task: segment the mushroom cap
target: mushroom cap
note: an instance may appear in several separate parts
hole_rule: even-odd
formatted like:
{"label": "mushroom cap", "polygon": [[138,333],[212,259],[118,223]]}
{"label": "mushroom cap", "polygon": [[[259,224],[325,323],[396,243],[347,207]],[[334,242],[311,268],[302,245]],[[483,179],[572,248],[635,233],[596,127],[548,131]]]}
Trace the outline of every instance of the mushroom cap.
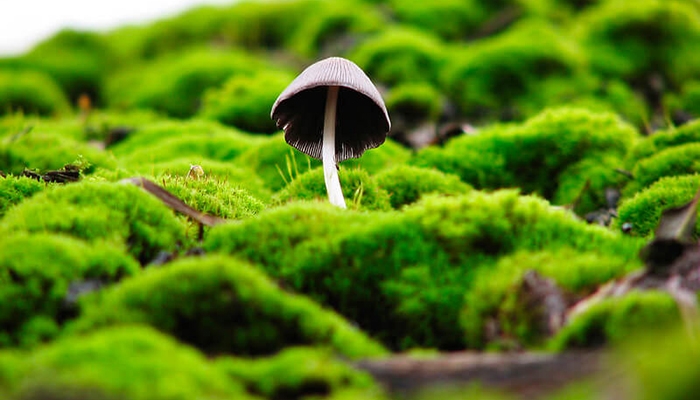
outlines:
{"label": "mushroom cap", "polygon": [[368,149],[377,147],[384,142],[391,125],[384,101],[377,89],[364,72],[354,62],[338,57],[332,57],[317,62],[307,67],[279,96],[271,109],[271,118],[276,121],[277,127],[284,130],[286,142],[311,157],[321,160],[326,97],[330,86],[339,86],[336,116],[336,163],[351,158],[358,158]]}

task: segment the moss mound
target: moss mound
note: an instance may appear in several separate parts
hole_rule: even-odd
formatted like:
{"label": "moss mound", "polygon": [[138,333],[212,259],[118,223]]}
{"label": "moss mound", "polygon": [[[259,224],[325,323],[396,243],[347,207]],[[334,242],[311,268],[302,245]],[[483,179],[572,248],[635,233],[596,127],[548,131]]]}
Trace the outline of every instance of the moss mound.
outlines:
{"label": "moss mound", "polygon": [[105,243],[87,244],[79,240],[60,235],[15,233],[11,236],[4,236],[0,241],[0,299],[3,305],[0,311],[0,346],[22,345],[27,346],[52,338],[58,333],[59,325],[76,313],[67,301],[70,285],[86,280],[97,280],[105,284],[136,273],[139,265],[124,252]]}
{"label": "moss mound", "polygon": [[478,26],[486,18],[484,7],[472,0],[465,1],[461,0],[441,0],[424,3],[406,2],[398,0],[393,0],[388,2],[399,21],[423,30],[432,32],[444,39],[451,40],[463,39],[474,32]]}
{"label": "moss mound", "polygon": [[58,85],[47,75],[36,71],[0,69],[0,115],[9,114],[13,112],[20,112],[45,116],[52,116],[66,114],[70,111],[70,104]]}
{"label": "moss mound", "polygon": [[366,373],[355,370],[335,357],[328,349],[322,348],[300,347],[292,347],[284,350],[274,356],[254,359],[248,359],[225,357],[216,361],[217,367],[223,370],[234,380],[243,382],[247,390],[252,394],[271,399],[288,398],[299,398],[310,396],[334,397],[348,390],[362,391],[353,393],[363,398],[383,392],[373,382],[372,378]]}
{"label": "moss mound", "polygon": [[545,278],[552,279],[564,292],[566,299],[575,299],[591,293],[600,285],[641,266],[639,262],[612,254],[601,255],[593,251],[578,251],[565,247],[552,251],[522,251],[500,258],[493,268],[479,270],[470,289],[466,294],[460,320],[465,333],[467,343],[470,348],[501,347],[541,346],[551,333],[542,322],[545,318],[543,310],[527,302],[528,294],[523,282],[525,274],[529,271],[535,271]]}
{"label": "moss mound", "polygon": [[86,335],[68,337],[28,353],[0,353],[0,387],[15,399],[35,400],[51,398],[59,400],[80,399],[108,399],[147,400],[200,399],[210,400],[228,398],[249,399],[240,383],[230,379],[223,371],[195,350],[178,343],[174,340],[147,327],[127,326],[106,329]]}
{"label": "moss mound", "polygon": [[[366,171],[359,169],[342,169],[339,173],[340,182],[346,202],[350,208],[369,210],[386,210],[390,208],[389,196]],[[275,204],[282,204],[297,200],[314,200],[325,201],[327,194],[324,178],[323,168],[316,168],[298,176],[285,187],[276,194],[273,200]]]}
{"label": "moss mound", "polygon": [[264,62],[243,52],[217,52],[202,50],[198,51],[188,51],[182,54],[171,54],[142,65],[136,66],[119,73],[108,81],[106,94],[108,103],[113,108],[142,108],[155,110],[177,118],[192,117],[198,110],[205,90],[222,84],[230,77],[237,74],[250,75],[257,70],[266,67]]}
{"label": "moss mound", "polygon": [[[637,193],[634,197],[623,200],[618,210],[618,217],[612,224],[617,230],[626,224],[630,224],[631,229],[627,229],[631,235],[645,237],[650,236],[658,225],[662,213],[665,209],[682,206],[691,200],[700,187],[700,175],[695,174],[675,177],[668,177],[662,178],[647,188]],[[695,228],[695,235],[700,234],[700,219]]]}
{"label": "moss mound", "polygon": [[127,250],[130,254],[143,263],[150,262],[160,250],[173,250],[184,238],[184,227],[176,218],[173,213],[155,198],[138,187],[128,184],[97,182],[83,182],[45,190],[9,210],[0,224],[0,231],[4,235],[11,235],[20,232],[34,233],[43,232],[61,233],[91,242],[107,242],[119,249]]}
{"label": "moss mound", "polygon": [[649,157],[639,161],[635,166],[632,172],[634,179],[625,188],[625,195],[629,196],[650,185],[664,177],[671,176],[692,175],[700,172],[700,165],[697,160],[700,156],[700,143],[686,143],[688,144],[679,145],[660,151]]}
{"label": "moss mound", "polygon": [[[612,113],[596,113],[583,109],[561,108],[546,111],[522,124],[499,126],[484,129],[476,134],[453,139],[443,148],[432,147],[420,151],[412,161],[413,165],[436,168],[444,172],[457,174],[465,182],[479,188],[519,187],[526,193],[536,193],[550,199],[556,198],[559,204],[567,204],[573,201],[580,191],[567,189],[566,194],[558,193],[560,181],[569,168],[578,169],[577,175],[586,180],[588,171],[581,171],[583,160],[596,160],[587,166],[593,169],[602,164],[608,167],[608,172],[595,182],[598,187],[619,185],[620,176],[614,172],[614,164],[623,165],[622,159],[637,138],[637,134],[633,128]],[[591,208],[605,207],[601,194],[589,191],[584,195],[591,196],[587,200]]]}
{"label": "moss mound", "polygon": [[260,133],[272,133],[278,131],[275,123],[270,117],[270,111],[277,97],[295,77],[291,73],[282,72],[260,71],[250,76],[244,76],[238,75],[226,81],[221,88],[209,90],[204,96],[202,108],[200,113],[203,117],[213,119],[228,125],[234,126],[245,131]]}
{"label": "moss mound", "polygon": [[677,128],[671,128],[664,130],[657,131],[652,135],[648,136],[637,142],[631,150],[627,162],[633,165],[633,164],[671,147],[696,142],[700,142],[700,120],[696,120]]}
{"label": "moss mound", "polygon": [[509,191],[488,195],[474,190],[466,195],[449,198],[429,198],[405,209],[404,213],[343,214],[339,219],[335,210],[320,211],[321,207],[296,207],[268,212],[238,225],[213,228],[204,248],[236,254],[262,264],[268,272],[291,286],[356,321],[362,328],[379,337],[393,349],[418,345],[444,348],[464,348],[464,337],[458,326],[458,316],[465,292],[470,287],[474,271],[493,263],[496,257],[520,250],[536,250],[568,246],[583,251],[595,251],[599,254],[617,254],[625,260],[635,260],[640,243],[627,240],[603,229],[585,225],[566,212],[552,210],[546,202]]}
{"label": "moss mound", "polygon": [[651,291],[632,292],[620,298],[605,299],[592,306],[582,314],[577,316],[554,337],[551,344],[553,348],[560,349],[568,347],[588,347],[600,345],[609,342],[620,343],[626,340],[633,334],[638,332],[659,330],[663,328],[678,325],[681,321],[680,313],[674,299],[668,293]]}
{"label": "moss mound", "polygon": [[26,198],[28,198],[44,189],[45,184],[34,179],[23,177],[18,177],[10,176],[5,178],[0,177],[0,217],[1,219],[11,207],[19,203]]}
{"label": "moss mound", "polygon": [[392,208],[397,209],[417,201],[425,194],[434,193],[445,195],[454,195],[466,193],[472,188],[460,180],[457,176],[443,173],[437,170],[404,165],[399,165],[392,168],[387,168],[376,175],[375,179],[379,187],[388,192]]}
{"label": "moss mound", "polygon": [[383,354],[383,348],[371,340],[334,313],[326,311],[306,298],[282,291],[262,273],[247,263],[223,256],[212,256],[200,258],[182,259],[165,268],[150,270],[135,279],[130,279],[95,296],[87,297],[81,302],[83,313],[73,326],[79,330],[108,325],[130,323],[147,323],[209,353],[270,354],[290,345],[318,344],[330,346],[340,353],[350,357],[356,357]]}

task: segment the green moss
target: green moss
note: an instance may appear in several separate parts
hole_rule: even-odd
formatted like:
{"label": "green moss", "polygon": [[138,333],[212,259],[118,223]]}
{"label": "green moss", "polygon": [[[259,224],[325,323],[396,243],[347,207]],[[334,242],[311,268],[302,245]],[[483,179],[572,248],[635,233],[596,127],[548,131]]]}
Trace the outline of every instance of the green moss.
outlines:
{"label": "green moss", "polygon": [[[549,199],[555,198],[565,204],[572,201],[578,191],[567,190],[558,193],[560,180],[569,179],[566,175],[584,166],[583,160],[604,160],[606,167],[613,168],[616,159],[622,167],[622,159],[638,136],[634,129],[612,113],[595,113],[584,109],[560,108],[545,111],[519,125],[494,126],[481,129],[478,134],[463,136],[453,139],[443,148],[432,147],[420,151],[411,162],[415,165],[436,168],[444,172],[456,174],[465,182],[479,188],[520,187],[525,193],[537,193]],[[620,178],[607,169],[591,175],[591,179],[595,178],[597,187],[615,186]],[[604,207],[599,198],[589,203],[592,208]]]}
{"label": "green moss", "polygon": [[71,315],[71,310],[65,306],[64,301],[71,283],[89,279],[96,279],[108,283],[136,273],[138,269],[137,263],[120,250],[104,243],[87,244],[79,240],[59,235],[15,233],[11,236],[4,235],[0,242],[0,300],[3,306],[0,312],[0,346],[4,347],[18,344],[28,346],[56,336],[59,324]]}
{"label": "green moss", "polygon": [[22,177],[9,176],[5,178],[0,177],[0,219],[13,206],[19,203],[23,200],[32,196],[44,188],[45,184],[34,179]]}
{"label": "green moss", "polygon": [[88,335],[69,337],[27,353],[0,353],[0,362],[9,365],[0,381],[3,389],[14,395],[10,398],[28,400],[49,398],[59,400],[84,399],[173,400],[197,399],[210,400],[229,398],[244,399],[248,398],[241,384],[228,378],[226,374],[194,349],[182,345],[171,338],[145,327],[127,326],[102,330]]}
{"label": "green moss", "polygon": [[204,158],[221,161],[230,161],[261,140],[233,129],[227,128],[216,122],[195,119],[186,121],[166,121],[149,124],[139,128],[133,132],[123,141],[112,147],[111,150],[123,165],[131,169],[153,168],[152,164],[186,157],[191,159],[193,164]]}
{"label": "green moss", "polygon": [[611,342],[616,343],[621,343],[639,332],[652,331],[671,326],[680,322],[680,313],[675,301],[668,293],[652,291],[639,292],[633,291],[622,297],[606,299],[595,304],[569,322],[552,340],[551,346],[556,349],[563,349],[569,347],[589,347]]}
{"label": "green moss", "polygon": [[[369,210],[387,210],[391,207],[388,193],[379,186],[376,181],[371,178],[367,172],[361,169],[340,169],[339,174],[340,182],[346,202],[350,208]],[[327,197],[327,191],[324,179],[323,168],[316,168],[298,176],[275,195],[274,203],[281,204],[297,200],[315,200],[324,201]]]}
{"label": "green moss", "polygon": [[204,177],[195,179],[179,176],[162,176],[159,182],[164,188],[193,208],[204,213],[228,219],[243,219],[257,214],[264,208],[264,204],[252,196],[244,189],[236,187],[235,182],[228,182],[212,177]]}
{"label": "green moss", "polygon": [[376,148],[368,150],[358,159],[349,159],[341,163],[341,168],[361,168],[365,170],[370,174],[374,174],[379,172],[386,168],[407,162],[411,157],[411,151],[391,139],[387,139],[382,145]]}
{"label": "green moss", "polygon": [[9,114],[13,112],[19,112],[47,116],[66,114],[70,111],[70,105],[60,88],[50,76],[37,71],[0,69],[0,115]]}
{"label": "green moss", "polygon": [[328,349],[296,347],[288,348],[273,356],[264,358],[248,359],[224,357],[216,361],[217,366],[224,371],[234,380],[243,382],[250,393],[272,399],[285,398],[299,398],[307,396],[322,396],[326,398],[344,390],[351,389],[381,393],[380,389],[376,387],[370,375],[364,372],[357,371],[335,357]]}
{"label": "green moss", "polygon": [[0,224],[1,235],[10,235],[19,232],[47,232],[62,233],[91,242],[108,242],[116,248],[126,250],[143,263],[150,261],[160,250],[173,250],[184,238],[184,227],[169,209],[153,196],[134,185],[126,184],[98,182],[83,182],[44,190],[9,210]]}
{"label": "green moss", "polygon": [[449,63],[441,72],[441,86],[465,114],[471,117],[484,119],[503,118],[509,119],[527,117],[547,106],[555,106],[592,90],[584,77],[585,57],[574,41],[545,22],[536,20],[522,22],[500,34],[482,39],[467,47],[454,49]]}
{"label": "green moss", "polygon": [[416,202],[422,195],[430,193],[438,193],[444,195],[453,195],[465,193],[471,189],[470,186],[462,182],[457,176],[446,174],[436,170],[405,165],[398,165],[392,168],[387,168],[376,175],[375,179],[379,187],[387,191],[389,195],[392,208],[397,209],[409,204]]}
{"label": "green moss", "polygon": [[[478,272],[470,289],[466,293],[460,317],[460,321],[465,333],[467,345],[471,348],[510,346],[517,344],[521,346],[534,346],[541,345],[550,332],[543,331],[541,310],[534,307],[523,298],[522,287],[524,274],[529,270],[535,271],[544,277],[552,279],[564,292],[568,298],[575,298],[592,293],[600,285],[641,266],[638,261],[612,254],[599,254],[594,251],[578,251],[566,247],[552,251],[546,250],[534,252],[524,251],[500,258],[493,268],[482,269]],[[497,324],[499,329],[495,332],[491,324]],[[493,332],[494,337],[490,337],[486,327]]]}
{"label": "green moss", "polygon": [[400,22],[414,26],[422,30],[432,32],[446,40],[462,39],[474,32],[479,24],[485,19],[483,7],[473,0],[466,1],[460,0],[441,0],[422,3],[393,0],[388,2]]}
{"label": "green moss", "polygon": [[641,84],[652,74],[660,74],[672,85],[676,86],[693,76],[697,76],[700,58],[695,50],[695,44],[700,38],[700,15],[693,4],[681,1],[646,0],[637,2],[624,0],[622,1],[604,1],[586,10],[578,19],[580,38],[591,54],[596,54],[591,59],[594,68],[603,74],[619,77]]}
{"label": "green moss", "polygon": [[673,146],[677,146],[689,143],[700,142],[700,119],[689,123],[680,127],[657,131],[652,135],[644,137],[644,139],[637,142],[630,152],[627,163],[630,169],[634,164],[659,152]]}
{"label": "green moss", "polygon": [[246,53],[230,51],[224,52],[201,50],[192,50],[182,53],[173,53],[153,61],[124,70],[107,81],[107,101],[110,106],[116,108],[142,108],[155,110],[174,117],[185,118],[194,115],[199,109],[203,94],[207,89],[219,86],[232,76],[237,75],[248,76],[257,70],[267,67],[265,62]]}
{"label": "green moss", "polygon": [[[682,206],[691,200],[700,187],[700,176],[696,174],[683,176],[662,178],[647,188],[637,193],[632,198],[624,199],[618,210],[618,218],[613,221],[613,227],[617,229],[621,228],[623,224],[631,224],[630,235],[645,237],[651,235],[658,225],[662,213],[665,209]],[[700,234],[700,218],[695,228],[695,235]]]}
{"label": "green moss", "polygon": [[650,157],[640,160],[635,166],[632,172],[634,179],[625,188],[625,195],[630,196],[664,177],[670,176],[693,175],[700,171],[700,165],[697,160],[700,156],[700,143],[689,143],[671,147],[658,152]]}
{"label": "green moss", "polygon": [[201,112],[202,117],[213,119],[249,132],[264,133],[272,133],[278,131],[275,123],[270,117],[270,110],[277,97],[295,77],[289,73],[264,71],[260,71],[250,76],[244,76],[238,75],[226,81],[221,88],[208,91],[204,97]]}
{"label": "green moss", "polygon": [[694,81],[684,82],[678,95],[669,95],[665,102],[666,108],[669,112],[681,112],[690,113],[691,116],[695,118],[700,118],[700,80],[692,80]]}
{"label": "green moss", "polygon": [[296,53],[309,58],[316,58],[345,53],[348,47],[348,41],[353,42],[359,37],[379,31],[386,26],[385,18],[380,10],[362,1],[344,1],[343,3],[329,2],[316,2],[312,10],[289,38],[288,47]]}
{"label": "green moss", "polygon": [[269,354],[291,345],[317,344],[331,346],[335,351],[350,357],[356,357],[383,354],[384,349],[335,314],[325,310],[306,298],[285,292],[252,265],[223,255],[179,260],[163,269],[152,269],[135,279],[127,280],[95,296],[85,298],[82,302],[83,314],[73,327],[79,330],[101,326],[128,323],[147,323],[209,353]]}
{"label": "green moss", "polygon": [[443,107],[443,100],[439,91],[430,84],[422,83],[404,83],[392,88],[388,93],[386,97],[386,106],[390,115],[399,115],[412,121],[437,121],[442,113]]}
{"label": "green moss", "polygon": [[640,243],[621,237],[602,228],[586,225],[567,212],[552,210],[545,201],[507,191],[490,194],[472,191],[465,195],[453,197],[429,197],[399,213],[393,212],[360,214],[345,210],[319,212],[324,208],[295,206],[261,214],[240,224],[212,229],[204,248],[238,255],[259,263],[271,274],[290,286],[335,309],[393,348],[420,346],[452,349],[464,347],[464,338],[458,324],[458,315],[475,271],[492,263],[496,257],[520,250],[555,249],[564,245],[581,251],[594,250],[602,254],[617,254],[625,260],[636,259]]}
{"label": "green moss", "polygon": [[408,28],[398,27],[396,28],[387,28],[378,34],[367,39],[358,45],[348,57],[353,60],[370,76],[372,80],[391,85],[402,83],[429,82],[436,82],[438,72],[443,60],[443,44],[438,39],[427,32]]}

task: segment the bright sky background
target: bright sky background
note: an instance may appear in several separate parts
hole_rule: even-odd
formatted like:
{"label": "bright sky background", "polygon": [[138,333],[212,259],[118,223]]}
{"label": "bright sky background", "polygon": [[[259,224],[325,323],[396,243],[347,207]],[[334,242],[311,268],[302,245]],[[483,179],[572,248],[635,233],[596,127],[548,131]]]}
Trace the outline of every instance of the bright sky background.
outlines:
{"label": "bright sky background", "polygon": [[107,30],[127,24],[137,24],[175,14],[198,5],[209,4],[231,4],[234,0],[93,0],[0,0],[0,56],[5,56],[23,53],[38,42],[63,28],[71,28],[87,30]]}

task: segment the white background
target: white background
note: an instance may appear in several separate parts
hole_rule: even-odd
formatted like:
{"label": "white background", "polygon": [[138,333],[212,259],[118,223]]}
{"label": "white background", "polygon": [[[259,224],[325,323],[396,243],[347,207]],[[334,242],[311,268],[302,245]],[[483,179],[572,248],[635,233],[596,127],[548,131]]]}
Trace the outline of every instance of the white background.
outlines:
{"label": "white background", "polygon": [[198,5],[211,4],[229,4],[236,0],[58,0],[0,0],[0,56],[5,56],[23,53],[38,42],[50,36],[62,28],[68,27],[80,30],[106,31],[124,25],[135,25],[175,14]]}

